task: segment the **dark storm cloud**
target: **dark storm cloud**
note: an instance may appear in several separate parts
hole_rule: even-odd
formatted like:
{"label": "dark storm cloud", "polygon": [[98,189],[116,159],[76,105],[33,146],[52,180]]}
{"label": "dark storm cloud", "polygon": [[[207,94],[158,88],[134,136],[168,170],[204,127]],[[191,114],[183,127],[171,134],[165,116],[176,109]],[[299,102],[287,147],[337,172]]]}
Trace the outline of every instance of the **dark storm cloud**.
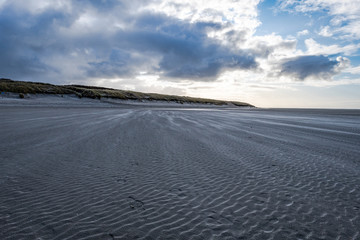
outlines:
{"label": "dark storm cloud", "polygon": [[162,68],[168,70],[167,75],[172,77],[179,78],[206,79],[216,76],[223,70],[228,69],[247,69],[256,68],[257,64],[252,56],[240,55],[242,56],[227,54],[221,55],[221,53],[212,55],[215,57],[204,57],[198,62],[191,61],[185,62],[179,65],[176,64],[176,61],[170,61],[173,59],[166,59],[172,56],[166,56],[161,63]]}
{"label": "dark storm cloud", "polygon": [[288,40],[275,44],[270,44],[266,42],[260,42],[256,44],[254,49],[252,50],[253,54],[261,58],[266,58],[276,50],[279,49],[295,49],[296,45],[296,40]]}
{"label": "dark storm cloud", "polygon": [[[188,78],[200,80],[207,80],[217,76],[223,69],[247,69],[256,68],[257,66],[253,56],[244,52],[235,52],[222,46],[216,42],[210,41],[206,36],[205,29],[209,27],[216,28],[222,27],[220,25],[212,23],[199,23],[192,25],[182,23],[164,16],[147,15],[140,18],[140,23],[136,22],[138,31],[127,32],[118,34],[118,44],[125,49],[130,49],[144,53],[146,52],[161,56],[158,69],[153,69],[159,72],[163,72],[163,75],[172,78]],[[156,25],[158,31],[148,31],[154,29]],[[160,26],[159,22],[165,24]],[[144,19],[150,19],[143,22]]]}
{"label": "dark storm cloud", "polygon": [[[140,71],[148,71],[168,78],[179,79],[191,79],[203,81],[214,80],[225,69],[249,69],[256,68],[257,64],[253,56],[245,51],[234,51],[207,37],[206,30],[211,29],[222,29],[222,24],[207,22],[188,23],[165,15],[148,12],[137,13],[133,10],[138,7],[128,1],[95,1],[73,1],[71,10],[48,9],[40,13],[34,13],[24,10],[19,11],[16,5],[8,4],[0,10],[0,47],[2,55],[0,61],[0,77],[22,78],[31,76],[42,77],[56,76],[60,79],[64,74],[68,77],[82,73],[83,77],[128,77],[135,76]],[[117,22],[124,24],[127,28],[118,28],[114,31],[113,26],[100,26],[94,25],[90,27],[90,31],[75,35],[69,31],[79,17],[87,9],[97,12],[93,17],[101,19],[111,16]],[[52,61],[59,56],[73,62],[75,73],[64,70],[62,66]],[[79,59],[85,59],[85,65],[77,66]],[[73,61],[70,55],[75,53],[77,57]],[[138,1],[137,4],[143,4],[149,1]]]}
{"label": "dark storm cloud", "polygon": [[67,24],[67,18],[61,12],[49,11],[34,17],[30,14],[16,11],[11,8],[4,8],[0,13],[0,50],[1,54],[0,63],[0,75],[8,77],[20,77],[28,75],[39,76],[46,74],[48,72],[57,72],[57,69],[45,63],[42,59],[47,53],[48,46],[51,45],[51,41],[48,41],[54,33],[51,27],[55,21],[63,24]]}
{"label": "dark storm cloud", "polygon": [[206,31],[208,28],[221,29],[221,25],[216,23],[206,22],[199,22],[195,24],[191,24],[182,22],[164,15],[158,15],[148,13],[138,16],[134,24],[136,26],[133,31],[119,32],[116,37],[117,41],[116,43],[117,47],[135,52],[140,52],[147,56],[151,55],[161,57],[157,68],[152,69],[157,72],[162,72],[163,76],[177,79],[188,78],[195,80],[214,80],[222,70],[229,69],[247,69],[256,68],[257,64],[254,58],[251,54],[240,51],[234,52],[230,49],[224,47],[218,43],[207,38]]}
{"label": "dark storm cloud", "polygon": [[290,76],[298,80],[304,80],[310,77],[321,79],[331,79],[331,77],[339,72],[338,66],[342,63],[337,60],[332,60],[327,57],[322,55],[318,56],[302,56],[286,60],[281,64],[280,69],[281,70],[280,75]]}
{"label": "dark storm cloud", "polygon": [[109,10],[115,7],[116,6],[123,6],[125,5],[125,1],[115,0],[77,0],[73,3],[75,4],[84,5],[91,5],[96,8],[100,10]]}
{"label": "dark storm cloud", "polygon": [[131,67],[129,64],[131,58],[130,54],[124,51],[116,49],[115,49],[113,50],[112,50],[108,59],[103,61],[94,62],[90,62],[88,63],[89,67],[87,69],[87,74],[88,76],[97,77],[104,77],[102,76],[112,77],[128,75],[131,75]]}

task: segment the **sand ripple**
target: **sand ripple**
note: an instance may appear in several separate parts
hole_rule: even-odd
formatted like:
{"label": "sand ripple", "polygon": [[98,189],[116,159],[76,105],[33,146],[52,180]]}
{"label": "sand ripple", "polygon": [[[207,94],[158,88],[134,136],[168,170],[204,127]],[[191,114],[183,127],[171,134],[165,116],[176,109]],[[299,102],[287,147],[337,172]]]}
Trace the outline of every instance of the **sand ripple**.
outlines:
{"label": "sand ripple", "polygon": [[349,115],[339,111],[307,112],[264,110],[196,110],[132,109],[0,108],[0,124],[2,128],[0,139],[0,239],[223,239],[360,239],[360,157],[360,115],[356,112]]}

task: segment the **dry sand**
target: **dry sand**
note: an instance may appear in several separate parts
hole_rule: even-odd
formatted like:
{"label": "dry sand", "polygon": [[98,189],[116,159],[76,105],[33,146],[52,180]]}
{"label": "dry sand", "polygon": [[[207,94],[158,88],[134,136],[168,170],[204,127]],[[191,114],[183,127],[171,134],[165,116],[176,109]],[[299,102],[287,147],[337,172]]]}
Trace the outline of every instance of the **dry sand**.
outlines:
{"label": "dry sand", "polygon": [[360,239],[360,110],[316,110],[204,109],[154,108],[127,106],[114,108],[100,107],[41,107],[0,104],[0,239],[213,239]]}

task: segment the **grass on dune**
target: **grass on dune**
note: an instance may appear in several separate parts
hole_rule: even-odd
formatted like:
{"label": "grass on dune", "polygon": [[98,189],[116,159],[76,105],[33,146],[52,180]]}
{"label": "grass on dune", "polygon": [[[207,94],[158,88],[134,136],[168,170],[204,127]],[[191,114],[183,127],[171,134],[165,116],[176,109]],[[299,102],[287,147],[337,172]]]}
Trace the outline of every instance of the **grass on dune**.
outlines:
{"label": "grass on dune", "polygon": [[20,93],[19,97],[24,96],[23,94],[57,94],[61,95],[66,94],[74,94],[80,97],[96,99],[107,98],[129,100],[164,101],[182,103],[195,103],[204,104],[227,105],[231,104],[243,107],[252,105],[243,102],[215,100],[213,99],[198,98],[183,96],[169,95],[153,93],[145,93],[132,91],[128,91],[109,88],[91,86],[75,85],[56,85],[45,83],[32,82],[16,81],[2,78],[0,81],[0,92],[7,92]]}

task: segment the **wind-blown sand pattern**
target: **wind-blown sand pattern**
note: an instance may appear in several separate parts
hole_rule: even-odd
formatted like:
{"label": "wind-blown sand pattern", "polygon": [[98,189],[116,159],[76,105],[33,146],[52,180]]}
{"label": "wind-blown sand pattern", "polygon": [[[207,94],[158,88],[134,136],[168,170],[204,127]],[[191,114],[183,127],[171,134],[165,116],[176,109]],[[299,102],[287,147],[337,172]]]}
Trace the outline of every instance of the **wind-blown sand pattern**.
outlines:
{"label": "wind-blown sand pattern", "polygon": [[0,160],[0,239],[240,239],[360,239],[360,112],[353,110],[290,110],[192,109],[132,107],[115,108],[15,107],[1,106],[0,111]]}

